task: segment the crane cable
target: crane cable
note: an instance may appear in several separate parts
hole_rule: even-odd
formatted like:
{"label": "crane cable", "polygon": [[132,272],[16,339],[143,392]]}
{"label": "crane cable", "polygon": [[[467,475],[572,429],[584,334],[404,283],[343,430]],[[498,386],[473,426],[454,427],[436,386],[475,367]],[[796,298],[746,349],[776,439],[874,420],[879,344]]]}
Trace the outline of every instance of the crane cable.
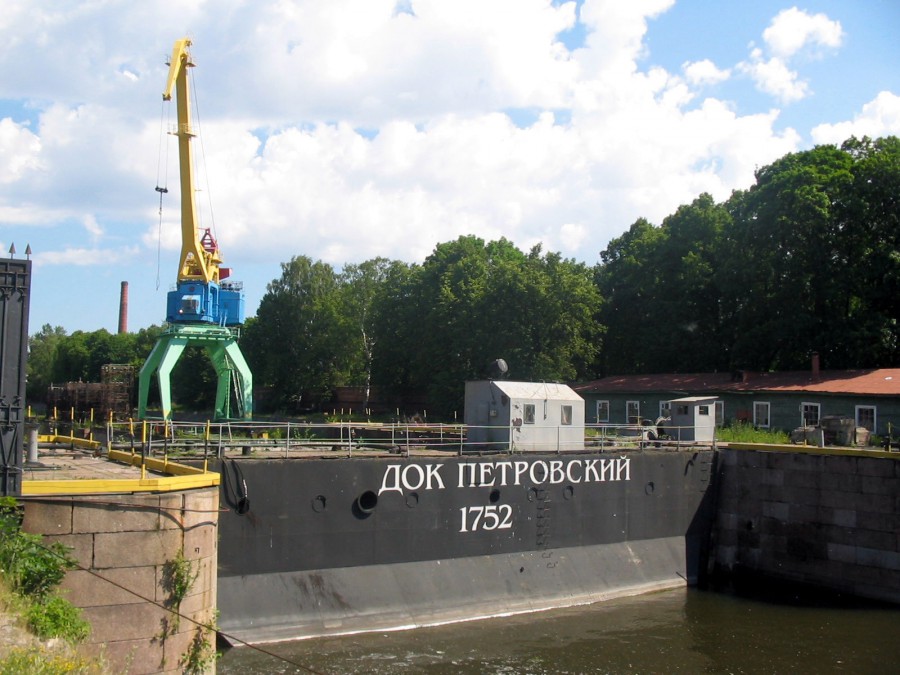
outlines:
{"label": "crane cable", "polygon": [[[199,144],[199,158],[195,158],[195,163],[199,162],[203,169],[202,173],[205,186],[204,189],[209,211],[210,228],[214,239],[218,241],[215,223],[207,164],[205,157],[205,148],[203,142],[203,135],[201,131],[201,120],[197,86],[195,76],[192,69],[188,69],[187,75],[190,79],[190,86],[189,90],[192,97],[194,116],[194,132]],[[195,176],[199,176],[200,173],[195,165]],[[197,223],[198,227],[202,227],[201,223]]]}
{"label": "crane cable", "polygon": [[[159,215],[157,239],[157,262],[156,289],[158,292],[160,285],[161,253],[161,233],[163,214],[163,195],[168,193],[167,185],[168,171],[168,150],[169,144],[165,140],[167,134],[165,132],[165,114],[167,110],[171,111],[171,106],[167,107],[164,99],[161,103],[159,144],[158,153],[157,178],[155,190],[159,193]],[[164,178],[162,187],[160,183],[161,165],[164,165]],[[166,159],[163,163],[163,145],[165,145],[165,151]]]}

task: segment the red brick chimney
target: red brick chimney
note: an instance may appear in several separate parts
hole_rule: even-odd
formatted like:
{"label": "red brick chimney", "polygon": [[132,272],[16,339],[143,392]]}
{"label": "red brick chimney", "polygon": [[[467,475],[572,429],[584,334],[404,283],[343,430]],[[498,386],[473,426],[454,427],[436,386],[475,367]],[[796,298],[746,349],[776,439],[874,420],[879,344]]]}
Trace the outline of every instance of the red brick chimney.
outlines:
{"label": "red brick chimney", "polygon": [[128,281],[122,281],[121,285],[119,309],[118,332],[120,334],[127,333],[128,296]]}

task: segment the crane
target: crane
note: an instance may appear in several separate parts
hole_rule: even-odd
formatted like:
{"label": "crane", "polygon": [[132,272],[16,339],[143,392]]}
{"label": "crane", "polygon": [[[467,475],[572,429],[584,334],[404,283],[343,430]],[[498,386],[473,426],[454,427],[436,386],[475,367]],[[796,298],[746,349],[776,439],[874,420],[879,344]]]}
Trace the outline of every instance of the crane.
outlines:
{"label": "crane", "polygon": [[[237,331],[244,321],[244,296],[241,284],[228,280],[230,269],[223,266],[218,244],[210,229],[199,232],[196,206],[191,142],[194,135],[191,125],[187,70],[194,66],[190,54],[191,39],[183,38],[175,41],[162,100],[171,101],[173,88],[176,96],[181,198],[181,225],[182,247],[175,289],[167,293],[166,316],[167,327],[160,336],[139,374],[139,417],[146,418],[148,396],[152,375],[157,374],[163,419],[170,419],[172,414],[170,373],[186,347],[193,345],[202,347],[210,357],[218,377],[215,415],[217,419],[252,417],[252,374],[237,344]],[[231,389],[237,391],[235,415],[231,408]]]}

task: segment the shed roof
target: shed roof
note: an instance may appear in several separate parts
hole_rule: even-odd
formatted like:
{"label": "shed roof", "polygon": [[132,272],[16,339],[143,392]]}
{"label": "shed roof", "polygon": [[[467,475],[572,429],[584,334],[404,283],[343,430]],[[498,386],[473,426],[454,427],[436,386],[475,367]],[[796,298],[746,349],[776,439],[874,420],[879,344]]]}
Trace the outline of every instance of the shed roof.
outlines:
{"label": "shed roof", "polygon": [[659,392],[680,395],[707,393],[802,392],[887,396],[900,396],[900,369],[821,370],[817,375],[810,371],[715,373],[657,374],[611,376],[573,386],[574,390],[581,394],[589,394],[645,392]]}
{"label": "shed roof", "polygon": [[549,382],[523,382],[500,380],[494,380],[493,385],[512,399],[563,400],[581,400],[581,396],[566,384]]}

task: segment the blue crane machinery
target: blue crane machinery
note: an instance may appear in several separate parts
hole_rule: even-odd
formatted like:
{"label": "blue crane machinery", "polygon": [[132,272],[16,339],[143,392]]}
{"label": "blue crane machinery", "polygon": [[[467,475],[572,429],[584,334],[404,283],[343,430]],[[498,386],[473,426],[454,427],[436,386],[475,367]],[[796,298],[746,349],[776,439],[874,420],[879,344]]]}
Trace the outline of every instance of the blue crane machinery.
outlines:
{"label": "blue crane machinery", "polygon": [[[159,389],[162,418],[171,420],[172,410],[170,375],[178,360],[188,346],[200,346],[206,351],[217,373],[216,419],[250,418],[252,414],[252,374],[237,343],[238,331],[244,320],[244,297],[241,284],[229,280],[231,270],[223,266],[218,244],[211,230],[198,227],[191,142],[194,135],[191,125],[188,71],[193,65],[190,54],[191,40],[184,38],[175,41],[163,100],[170,101],[174,88],[176,97],[181,200],[181,224],[182,246],[176,287],[167,294],[166,317],[167,325],[140,371],[138,408],[141,419],[147,418],[147,404],[152,377],[156,373]],[[236,394],[232,405],[232,390]]]}

